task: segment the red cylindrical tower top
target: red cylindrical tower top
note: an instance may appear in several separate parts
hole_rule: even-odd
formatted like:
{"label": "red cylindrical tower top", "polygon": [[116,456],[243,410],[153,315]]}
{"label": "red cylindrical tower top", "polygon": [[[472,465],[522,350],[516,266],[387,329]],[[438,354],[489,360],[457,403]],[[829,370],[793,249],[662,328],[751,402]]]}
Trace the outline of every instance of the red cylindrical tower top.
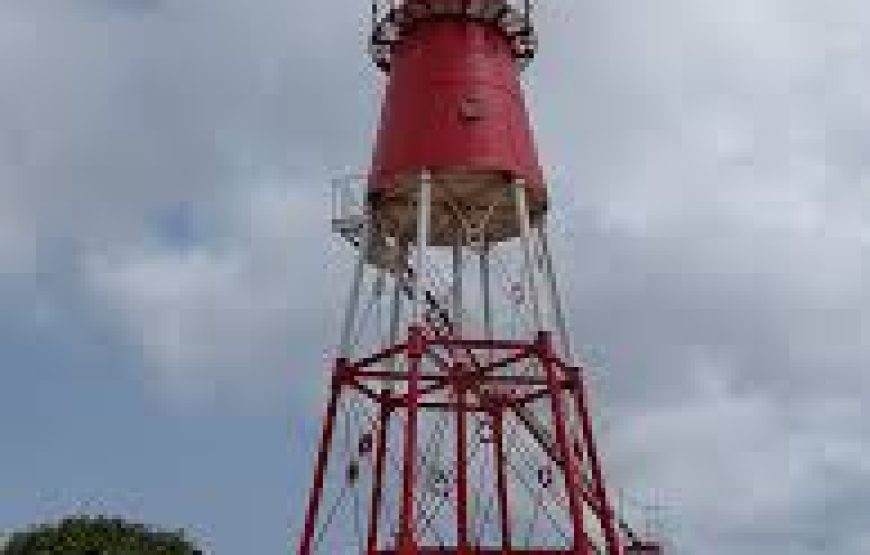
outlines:
{"label": "red cylindrical tower top", "polygon": [[536,43],[527,12],[505,0],[408,0],[388,10],[376,23],[371,50],[377,65],[388,72],[389,78],[369,181],[372,209],[382,212],[385,220],[407,223],[415,216],[410,196],[423,171],[429,171],[433,180],[433,244],[455,243],[456,224],[448,214],[458,211],[489,213],[488,241],[498,241],[518,236],[509,186],[519,181],[526,185],[533,213],[543,213],[546,203],[545,183],[535,147],[518,74],[523,64],[533,57]]}

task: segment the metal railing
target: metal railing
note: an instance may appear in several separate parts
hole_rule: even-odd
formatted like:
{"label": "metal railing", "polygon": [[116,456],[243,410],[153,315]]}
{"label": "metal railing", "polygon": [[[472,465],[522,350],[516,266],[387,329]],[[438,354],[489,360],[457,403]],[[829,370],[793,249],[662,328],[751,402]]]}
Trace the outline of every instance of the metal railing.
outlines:
{"label": "metal railing", "polygon": [[385,71],[389,70],[392,59],[393,48],[403,40],[406,30],[416,21],[436,17],[463,16],[475,20],[489,22],[498,26],[511,42],[514,55],[522,69],[534,56],[537,49],[537,38],[533,28],[532,19],[536,3],[531,0],[371,0],[371,30],[370,53],[376,65]]}
{"label": "metal railing", "polygon": [[501,5],[506,5],[515,11],[527,17],[531,17],[533,11],[539,2],[535,0],[371,0],[371,10],[373,22],[385,16],[389,11],[398,9],[408,4],[428,5],[430,9],[440,10],[446,13],[467,13],[471,14],[480,13],[487,9],[496,9]]}
{"label": "metal railing", "polygon": [[331,220],[333,232],[345,237],[356,234],[366,222],[368,215],[365,199],[367,188],[367,176],[360,174],[350,174],[336,178],[331,181]]}

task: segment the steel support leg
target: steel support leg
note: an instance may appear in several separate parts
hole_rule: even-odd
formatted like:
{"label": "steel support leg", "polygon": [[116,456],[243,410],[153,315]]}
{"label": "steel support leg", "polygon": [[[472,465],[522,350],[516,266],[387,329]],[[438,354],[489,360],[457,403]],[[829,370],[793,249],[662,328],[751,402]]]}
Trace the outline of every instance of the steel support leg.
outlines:
{"label": "steel support leg", "polygon": [[422,327],[414,325],[410,329],[408,355],[409,360],[407,394],[407,399],[406,403],[407,411],[403,465],[403,481],[401,505],[399,555],[414,555],[416,549],[415,530],[415,513],[414,509],[416,470],[420,372],[421,360],[426,347]]}
{"label": "steel support leg", "polygon": [[469,547],[468,526],[468,497],[467,466],[468,462],[467,451],[467,423],[466,394],[464,377],[459,374],[463,371],[461,367],[454,367],[456,405],[456,465],[457,509],[456,513],[458,546],[460,555],[465,555]]}
{"label": "steel support leg", "polygon": [[498,499],[501,537],[501,546],[504,551],[512,549],[512,541],[510,523],[510,513],[506,472],[507,465],[504,441],[504,408],[499,405],[493,413],[495,462],[496,466],[496,483]]}
{"label": "steel support leg", "polygon": [[[315,530],[319,508],[322,497],[325,475],[328,463],[329,450],[332,439],[339,398],[341,394],[342,385],[334,377],[333,381],[318,453],[316,462],[314,480],[310,494],[306,515],[302,540],[299,551],[300,555],[308,555],[312,553]],[[345,361],[340,359],[337,364],[336,374],[343,372]]]}
{"label": "steel support leg", "polygon": [[414,315],[413,323],[409,330],[408,349],[408,381],[406,397],[407,418],[404,451],[403,481],[401,507],[399,553],[403,555],[413,555],[416,548],[414,503],[416,470],[418,412],[421,364],[423,355],[426,349],[424,331],[426,308],[425,304],[426,262],[426,251],[429,241],[430,208],[431,200],[431,174],[425,170],[421,176],[418,200],[416,266],[415,270]]}
{"label": "steel support leg", "polygon": [[389,393],[385,391],[381,395],[381,401],[377,442],[375,449],[375,464],[370,509],[370,516],[367,545],[367,555],[373,555],[377,552],[380,511],[383,495],[383,484],[387,451],[388,429],[391,410]]}
{"label": "steel support leg", "polygon": [[607,555],[618,555],[622,553],[613,513],[607,495],[599,456],[594,438],[591,417],[589,413],[585,390],[585,385],[581,373],[577,369],[573,388],[575,396],[575,406],[582,433],[585,450],[592,474],[594,495],[599,505],[599,515],[606,542]]}
{"label": "steel support leg", "polygon": [[573,531],[574,547],[578,553],[585,555],[590,552],[589,541],[584,531],[583,514],[583,508],[578,496],[580,484],[572,448],[570,447],[566,430],[566,412],[564,407],[561,381],[554,363],[551,339],[547,332],[539,332],[539,355],[548,381],[556,443],[561,462]]}

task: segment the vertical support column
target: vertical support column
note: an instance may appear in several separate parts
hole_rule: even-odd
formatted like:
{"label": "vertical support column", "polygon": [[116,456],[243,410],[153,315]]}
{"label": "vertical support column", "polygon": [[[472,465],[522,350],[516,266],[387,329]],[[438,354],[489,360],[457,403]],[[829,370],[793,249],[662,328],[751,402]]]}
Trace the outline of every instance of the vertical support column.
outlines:
{"label": "vertical support column", "polygon": [[302,540],[299,551],[300,555],[308,555],[312,553],[316,522],[322,497],[325,475],[328,466],[329,450],[332,439],[336,414],[342,387],[341,378],[345,370],[345,360],[339,359],[336,364],[336,368],[331,385],[331,391],[327,409],[315,467],[314,479],[307,508]]}
{"label": "vertical support column", "polygon": [[573,359],[573,355],[571,341],[557,280],[554,264],[549,245],[548,232],[547,232],[545,223],[543,219],[537,229],[545,265],[545,272],[548,282],[551,301],[560,337],[560,341],[565,359],[570,363]]}
{"label": "vertical support column", "polygon": [[452,271],[453,276],[452,281],[452,311],[451,309],[454,336],[458,337],[462,335],[463,312],[463,266],[462,237],[460,233],[453,246]]}
{"label": "vertical support column", "polygon": [[409,366],[408,371],[408,383],[406,397],[407,419],[406,425],[403,464],[403,481],[400,520],[400,537],[398,553],[402,555],[414,555],[416,550],[415,529],[415,512],[414,507],[416,471],[418,415],[419,403],[419,388],[421,359],[426,349],[425,338],[422,327],[413,324],[410,329],[408,347]]}
{"label": "vertical support column", "polygon": [[618,555],[622,553],[613,512],[607,497],[602,468],[593,434],[591,417],[589,413],[585,390],[585,384],[579,369],[574,369],[572,377],[576,409],[583,436],[584,446],[592,475],[594,495],[599,505],[598,512],[605,538],[607,555]]}
{"label": "vertical support column", "polygon": [[540,304],[535,261],[531,241],[531,229],[526,190],[523,181],[519,180],[514,184],[515,200],[520,228],[520,237],[522,245],[529,300],[531,304],[533,321],[537,331],[544,331],[543,324],[543,316]]}
{"label": "vertical support column", "polygon": [[429,170],[422,172],[418,197],[417,234],[417,248],[415,265],[414,316],[413,322],[418,325],[422,325],[426,310],[425,299],[425,289],[426,279],[428,275],[426,261],[427,261],[426,252],[429,240],[429,233],[431,210],[431,175]]}
{"label": "vertical support column", "polygon": [[481,283],[481,290],[483,309],[483,320],[484,336],[487,341],[492,340],[493,334],[491,296],[490,246],[485,237],[479,255]]}
{"label": "vertical support column", "polygon": [[[402,304],[402,281],[397,272],[394,276],[392,297],[390,311],[389,336],[389,345],[397,345],[399,336]],[[395,371],[396,369],[397,357],[392,357],[389,362],[390,370]]]}
{"label": "vertical support column", "polygon": [[371,231],[368,225],[362,225],[358,248],[358,256],[350,292],[346,308],[339,348],[339,357],[346,360],[350,360],[352,353],[352,343],[357,317],[361,288],[364,277],[369,247],[371,243]]}
{"label": "vertical support column", "polygon": [[414,555],[416,548],[414,499],[415,491],[419,397],[421,364],[423,355],[426,349],[424,330],[426,262],[426,251],[429,241],[429,231],[431,203],[431,174],[425,170],[421,176],[418,200],[416,265],[415,272],[414,313],[413,323],[409,330],[408,351],[408,374],[406,399],[407,417],[404,449],[402,494],[400,520],[400,537],[398,553],[402,555]]}
{"label": "vertical support column", "polygon": [[370,508],[370,516],[367,545],[367,555],[374,555],[377,549],[381,502],[383,497],[383,484],[387,451],[388,428],[391,410],[390,392],[384,389],[381,393],[381,403],[379,417],[379,424],[375,457],[375,463]]}
{"label": "vertical support column", "polygon": [[464,371],[461,365],[454,365],[454,373],[456,404],[456,444],[457,508],[456,512],[457,522],[457,534],[459,551],[459,555],[465,555],[469,549],[468,526],[468,497],[467,466],[468,462],[467,451],[467,420],[466,391]]}
{"label": "vertical support column", "polygon": [[496,470],[496,483],[498,499],[502,550],[509,551],[512,547],[508,491],[506,476],[506,462],[504,439],[504,407],[499,403],[493,413],[495,458]]}
{"label": "vertical support column", "polygon": [[563,390],[561,380],[554,365],[551,339],[548,332],[538,332],[538,355],[545,371],[549,389],[557,449],[560,457],[572,525],[574,544],[574,549],[583,554],[590,553],[589,542],[584,530],[582,507],[578,494],[580,485],[572,449],[569,444],[566,428],[566,417],[563,399]]}

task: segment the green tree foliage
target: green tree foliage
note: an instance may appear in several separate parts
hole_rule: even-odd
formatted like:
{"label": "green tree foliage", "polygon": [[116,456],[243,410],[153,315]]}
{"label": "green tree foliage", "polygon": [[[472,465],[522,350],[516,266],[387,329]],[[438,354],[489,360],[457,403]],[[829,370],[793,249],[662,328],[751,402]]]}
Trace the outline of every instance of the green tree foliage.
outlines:
{"label": "green tree foliage", "polygon": [[67,518],[57,523],[39,525],[24,531],[14,533],[2,549],[2,555],[52,555],[56,554],[71,555],[202,555],[202,551],[198,549],[186,539],[182,531],[172,532],[159,531],[140,524],[128,522],[119,518],[78,516]]}

